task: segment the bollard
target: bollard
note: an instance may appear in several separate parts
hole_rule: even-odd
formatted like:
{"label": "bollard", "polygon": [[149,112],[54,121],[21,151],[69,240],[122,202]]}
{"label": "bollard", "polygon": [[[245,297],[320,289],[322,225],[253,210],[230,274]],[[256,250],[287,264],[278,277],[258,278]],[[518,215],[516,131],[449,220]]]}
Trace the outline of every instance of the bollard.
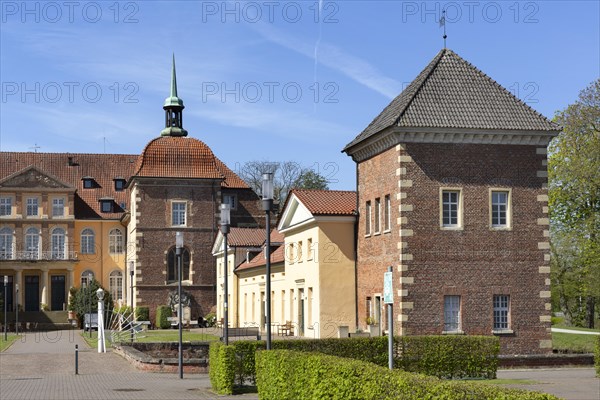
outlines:
{"label": "bollard", "polygon": [[76,343],[75,348],[75,374],[78,375],[78,346]]}

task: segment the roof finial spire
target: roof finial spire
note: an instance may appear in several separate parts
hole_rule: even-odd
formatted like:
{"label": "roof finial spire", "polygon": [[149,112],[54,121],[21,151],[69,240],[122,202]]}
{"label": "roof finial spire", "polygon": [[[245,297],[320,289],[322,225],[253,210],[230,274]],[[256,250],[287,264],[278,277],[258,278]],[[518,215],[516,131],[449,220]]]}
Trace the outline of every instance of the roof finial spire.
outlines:
{"label": "roof finial spire", "polygon": [[187,132],[182,125],[182,111],[185,107],[183,103],[183,100],[178,97],[177,90],[175,59],[173,52],[172,64],[170,96],[166,98],[163,107],[166,113],[165,128],[161,132],[161,136],[187,136]]}
{"label": "roof finial spire", "polygon": [[446,10],[442,10],[442,15],[439,21],[439,26],[444,28],[444,32],[443,36],[444,42],[444,49],[446,49],[446,41],[447,37],[446,32],[446,20],[445,18]]}

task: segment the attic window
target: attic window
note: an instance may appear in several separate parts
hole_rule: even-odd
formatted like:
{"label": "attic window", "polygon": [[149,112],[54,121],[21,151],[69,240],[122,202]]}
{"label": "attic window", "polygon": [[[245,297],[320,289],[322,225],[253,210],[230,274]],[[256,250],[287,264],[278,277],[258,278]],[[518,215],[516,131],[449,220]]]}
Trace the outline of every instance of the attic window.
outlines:
{"label": "attic window", "polygon": [[112,213],[114,208],[114,200],[109,198],[102,198],[104,199],[100,199],[101,211],[101,212],[106,213]]}
{"label": "attic window", "polygon": [[93,177],[86,176],[82,178],[83,182],[83,188],[86,189],[90,189],[95,187],[95,182]]}
{"label": "attic window", "polygon": [[118,177],[116,178],[114,178],[114,185],[115,191],[123,191],[125,187],[126,182],[124,178]]}

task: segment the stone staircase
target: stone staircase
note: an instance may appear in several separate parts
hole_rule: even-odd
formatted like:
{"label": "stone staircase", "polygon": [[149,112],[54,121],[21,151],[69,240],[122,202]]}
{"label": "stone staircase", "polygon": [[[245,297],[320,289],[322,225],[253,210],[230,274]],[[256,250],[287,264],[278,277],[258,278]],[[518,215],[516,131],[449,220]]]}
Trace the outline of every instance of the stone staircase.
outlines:
{"label": "stone staircase", "polygon": [[[68,311],[41,311],[37,312],[31,311],[18,312],[18,315],[20,330],[41,331],[72,329],[73,328],[71,324],[68,320]],[[13,331],[16,318],[16,312],[9,312],[7,315],[7,319],[9,330]],[[3,317],[0,323],[4,322]]]}

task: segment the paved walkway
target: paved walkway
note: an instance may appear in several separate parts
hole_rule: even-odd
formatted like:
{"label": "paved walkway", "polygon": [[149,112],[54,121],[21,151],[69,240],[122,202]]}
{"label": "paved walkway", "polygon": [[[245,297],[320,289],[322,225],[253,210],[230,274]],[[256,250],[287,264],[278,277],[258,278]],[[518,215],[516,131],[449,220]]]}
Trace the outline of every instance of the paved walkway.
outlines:
{"label": "paved walkway", "polygon": [[[155,399],[165,400],[208,399],[257,399],[257,394],[246,394],[229,397],[216,395],[211,392],[208,374],[186,374],[181,381],[176,374],[168,374],[140,372],[121,357],[110,352],[99,354],[96,349],[90,349],[80,336],[78,331],[58,331],[49,332],[29,333],[15,343],[6,351],[0,354],[0,399],[5,400],[35,399],[46,400],[72,400]],[[74,374],[75,345],[79,344],[79,375]]]}
{"label": "paved walkway", "polygon": [[499,370],[497,376],[500,379],[525,379],[537,382],[536,384],[526,385],[503,385],[507,387],[519,388],[527,390],[534,390],[552,394],[568,400],[600,400],[600,379],[595,377],[595,372],[594,368],[554,368],[552,369],[515,369]]}
{"label": "paved walkway", "polygon": [[585,331],[569,329],[560,328],[556,328],[552,327],[551,330],[552,332],[565,333],[575,334],[594,335],[600,335],[600,332],[592,331]]}

